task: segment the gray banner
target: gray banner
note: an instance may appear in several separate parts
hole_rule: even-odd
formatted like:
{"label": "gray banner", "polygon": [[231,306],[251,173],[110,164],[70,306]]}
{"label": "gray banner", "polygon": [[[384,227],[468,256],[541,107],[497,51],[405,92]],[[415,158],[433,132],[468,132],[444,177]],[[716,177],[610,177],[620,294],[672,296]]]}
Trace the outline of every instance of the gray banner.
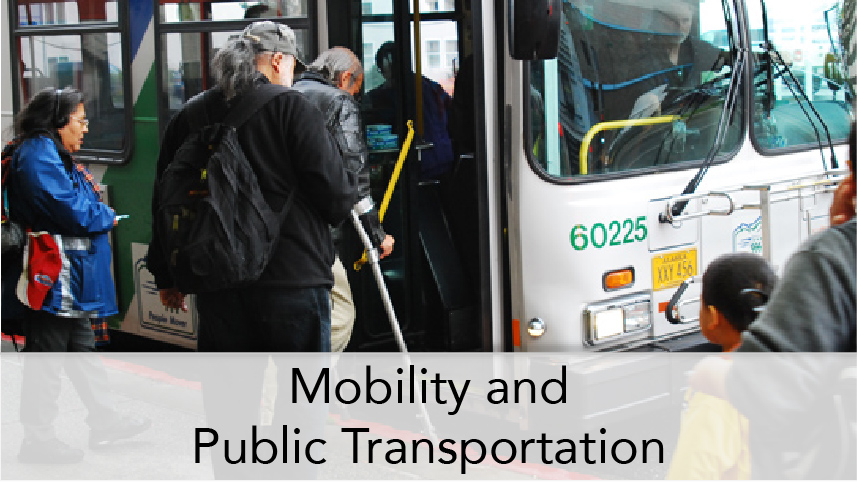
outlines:
{"label": "gray banner", "polygon": [[[610,479],[711,478],[854,478],[857,376],[855,355],[763,355],[708,358],[704,363],[727,367],[726,388],[731,404],[697,389],[688,390],[688,374],[705,356],[684,354],[410,354],[293,355],[289,354],[149,354],[55,355],[2,353],[2,479],[207,479],[214,478],[429,479],[606,478]],[[49,459],[20,463],[17,457],[24,440],[55,437],[86,452],[81,463],[58,465]],[[140,434],[91,447],[94,430],[110,430],[113,405],[122,413],[151,418],[152,427]],[[695,379],[701,389],[710,381]]]}

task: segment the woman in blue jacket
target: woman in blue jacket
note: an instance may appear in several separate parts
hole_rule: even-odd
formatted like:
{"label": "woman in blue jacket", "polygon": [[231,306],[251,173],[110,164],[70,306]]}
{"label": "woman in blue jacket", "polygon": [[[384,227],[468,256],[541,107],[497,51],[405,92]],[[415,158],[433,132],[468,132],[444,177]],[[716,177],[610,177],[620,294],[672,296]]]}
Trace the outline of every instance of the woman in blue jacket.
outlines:
{"label": "woman in blue jacket", "polygon": [[[72,154],[80,149],[88,126],[81,92],[71,88],[59,90],[50,88],[38,92],[16,117],[16,137],[12,144],[15,150],[9,167],[8,204],[10,218],[36,232],[48,232],[59,250],[59,273],[43,297],[28,298],[29,311],[25,321],[26,352],[91,352],[96,349],[91,320],[117,314],[115,287],[110,270],[111,250],[106,234],[117,224],[116,213],[101,200],[98,184],[83,166],[74,162]],[[18,458],[23,462],[75,462],[82,458],[83,452],[65,445],[56,438],[53,427],[59,390],[59,366],[47,358],[29,358],[25,362],[21,409],[21,420],[25,430],[25,440]],[[74,356],[66,365],[66,371],[89,410],[90,444],[95,445],[130,436],[148,428],[149,421],[129,419],[116,412],[103,367],[94,360]]]}
{"label": "woman in blue jacket", "polygon": [[72,160],[72,153],[79,150],[88,126],[81,93],[73,89],[58,90],[47,89],[38,93],[17,117],[17,146],[11,162],[8,188],[10,217],[35,232],[46,231],[54,237],[62,259],[59,275],[47,292],[41,306],[29,306],[43,316],[30,316],[40,322],[28,322],[27,351],[90,351],[94,348],[88,336],[92,331],[89,320],[117,314],[115,290],[110,270],[111,250],[106,234],[116,225],[116,216],[113,210],[101,201],[98,187],[87,170]]}

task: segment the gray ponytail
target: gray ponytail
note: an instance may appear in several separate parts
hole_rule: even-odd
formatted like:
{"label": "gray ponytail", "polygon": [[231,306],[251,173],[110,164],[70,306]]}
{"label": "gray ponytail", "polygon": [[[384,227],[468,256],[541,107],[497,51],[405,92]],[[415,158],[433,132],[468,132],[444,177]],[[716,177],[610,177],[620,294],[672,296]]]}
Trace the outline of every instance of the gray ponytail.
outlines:
{"label": "gray ponytail", "polygon": [[238,94],[253,85],[256,74],[256,51],[251,40],[243,38],[236,38],[228,41],[226,45],[217,52],[211,63],[213,77],[217,85],[223,92],[227,100],[230,100]]}

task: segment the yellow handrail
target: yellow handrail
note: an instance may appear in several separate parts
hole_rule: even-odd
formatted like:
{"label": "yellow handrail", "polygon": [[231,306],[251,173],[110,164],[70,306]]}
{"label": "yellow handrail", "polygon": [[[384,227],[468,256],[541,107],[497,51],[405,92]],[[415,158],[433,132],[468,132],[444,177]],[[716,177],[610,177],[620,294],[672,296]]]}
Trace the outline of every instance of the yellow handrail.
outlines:
{"label": "yellow handrail", "polygon": [[588,152],[591,141],[597,133],[603,130],[623,128],[631,126],[650,125],[672,122],[679,119],[682,116],[674,115],[662,116],[635,119],[631,119],[602,122],[594,125],[587,133],[582,140],[579,153],[579,170],[581,175],[586,175],[588,172]]}
{"label": "yellow handrail", "polygon": [[[388,207],[408,152],[414,135],[413,120],[407,120],[408,133],[401,150],[379,209],[379,221],[383,222],[384,217]],[[361,258],[354,263],[354,267],[355,271],[359,271],[368,260],[365,249]]]}

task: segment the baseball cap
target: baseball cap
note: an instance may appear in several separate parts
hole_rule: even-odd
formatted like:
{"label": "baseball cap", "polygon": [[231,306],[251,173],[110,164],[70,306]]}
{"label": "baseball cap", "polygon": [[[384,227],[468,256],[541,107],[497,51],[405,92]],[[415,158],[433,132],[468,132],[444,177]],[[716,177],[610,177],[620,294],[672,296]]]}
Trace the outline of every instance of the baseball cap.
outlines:
{"label": "baseball cap", "polygon": [[245,28],[242,34],[243,37],[251,40],[257,45],[260,51],[270,51],[293,55],[296,59],[295,70],[296,75],[304,71],[306,67],[297,48],[296,36],[293,30],[285,25],[269,21],[258,21],[252,23]]}

